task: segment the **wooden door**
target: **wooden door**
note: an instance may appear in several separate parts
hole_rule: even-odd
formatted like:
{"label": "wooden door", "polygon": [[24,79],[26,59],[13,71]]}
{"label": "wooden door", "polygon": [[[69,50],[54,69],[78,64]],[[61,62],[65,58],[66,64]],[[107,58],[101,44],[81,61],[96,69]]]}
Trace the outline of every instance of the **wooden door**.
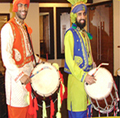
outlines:
{"label": "wooden door", "polygon": [[100,4],[98,4],[94,6],[91,6],[88,8],[89,12],[89,20],[88,18],[89,24],[89,32],[93,35],[93,39],[91,40],[91,44],[93,55],[94,61],[96,62],[97,66],[101,63],[109,63],[109,65],[107,66],[103,66],[106,68],[113,74],[113,10],[112,3],[110,2],[102,4],[98,5]]}

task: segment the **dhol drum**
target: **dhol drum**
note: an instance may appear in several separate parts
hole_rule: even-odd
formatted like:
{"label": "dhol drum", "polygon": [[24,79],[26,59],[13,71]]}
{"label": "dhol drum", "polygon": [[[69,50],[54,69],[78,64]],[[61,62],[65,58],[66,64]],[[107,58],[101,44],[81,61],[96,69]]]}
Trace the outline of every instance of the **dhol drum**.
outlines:
{"label": "dhol drum", "polygon": [[58,70],[53,66],[52,67],[51,63],[49,63],[45,62],[45,63],[38,64],[33,70],[32,72],[31,79],[31,86],[33,90],[33,96],[36,96],[39,108],[40,107],[42,107],[42,101],[44,100],[46,104],[46,108],[49,107],[50,107],[50,100],[52,99],[54,103],[57,99],[57,92],[59,88],[60,84],[60,78]]}
{"label": "dhol drum", "polygon": [[94,109],[100,112],[101,113],[106,114],[111,112],[115,107],[118,103],[119,98],[118,97],[118,91],[112,76],[110,72],[106,69],[101,67],[96,71],[97,68],[95,68],[90,71],[89,72],[90,75],[93,75],[95,73],[94,77],[96,78],[96,83],[95,83],[91,85],[89,85],[85,83],[85,88],[86,92],[88,95],[90,99],[92,105]]}

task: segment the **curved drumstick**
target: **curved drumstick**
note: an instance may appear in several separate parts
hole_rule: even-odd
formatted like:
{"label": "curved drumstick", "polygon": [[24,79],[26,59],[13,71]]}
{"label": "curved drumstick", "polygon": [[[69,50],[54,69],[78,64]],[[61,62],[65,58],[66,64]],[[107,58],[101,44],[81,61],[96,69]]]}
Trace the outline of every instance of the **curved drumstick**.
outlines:
{"label": "curved drumstick", "polygon": [[96,69],[94,73],[91,75],[94,76],[95,74],[102,65],[109,65],[109,63],[101,63]]}

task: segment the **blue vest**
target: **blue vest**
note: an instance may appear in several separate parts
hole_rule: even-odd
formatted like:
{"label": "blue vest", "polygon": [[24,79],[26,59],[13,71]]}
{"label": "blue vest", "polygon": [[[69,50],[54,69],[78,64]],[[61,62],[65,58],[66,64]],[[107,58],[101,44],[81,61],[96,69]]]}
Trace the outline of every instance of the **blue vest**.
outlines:
{"label": "blue vest", "polygon": [[[70,30],[73,34],[74,42],[74,53],[73,60],[75,60],[76,64],[82,69],[86,72],[90,71],[92,69],[93,65],[88,65],[88,57],[84,42],[82,37],[79,32],[79,31],[76,30],[78,29],[75,29],[71,27],[72,28],[69,28],[66,32]],[[66,62],[66,61],[65,59],[64,70],[65,72],[69,74],[71,74],[70,70]]]}

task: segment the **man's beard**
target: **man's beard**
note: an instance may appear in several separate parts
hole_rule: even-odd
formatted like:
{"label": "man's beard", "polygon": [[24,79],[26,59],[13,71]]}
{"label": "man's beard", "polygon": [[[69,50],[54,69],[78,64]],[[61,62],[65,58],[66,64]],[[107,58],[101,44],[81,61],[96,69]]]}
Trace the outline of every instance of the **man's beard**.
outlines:
{"label": "man's beard", "polygon": [[82,19],[80,20],[84,20],[84,23],[79,22],[78,23],[76,18],[76,20],[76,25],[82,30],[86,25],[86,20]]}

